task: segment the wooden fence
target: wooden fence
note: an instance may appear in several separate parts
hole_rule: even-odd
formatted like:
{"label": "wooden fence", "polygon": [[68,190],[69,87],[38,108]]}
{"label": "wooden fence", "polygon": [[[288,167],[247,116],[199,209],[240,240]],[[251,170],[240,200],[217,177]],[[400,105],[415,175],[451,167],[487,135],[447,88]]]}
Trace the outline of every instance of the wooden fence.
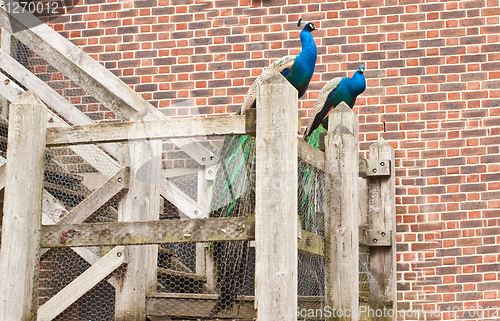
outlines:
{"label": "wooden fence", "polygon": [[[0,26],[32,49],[122,118],[126,122],[113,124],[95,124],[66,100],[0,49],[0,68],[28,88],[27,92],[1,74],[0,95],[13,102],[10,108],[7,164],[0,168],[0,187],[5,187],[5,200],[0,257],[0,320],[52,320],[94,286],[124,264],[128,267],[120,279],[110,280],[116,291],[115,320],[168,320],[170,307],[180,301],[194,298],[205,302],[197,317],[207,316],[217,297],[209,295],[155,295],[158,244],[224,241],[255,240],[256,256],[256,282],[255,297],[241,297],[246,312],[238,316],[227,314],[228,318],[240,317],[262,320],[297,320],[298,306],[309,299],[297,297],[297,253],[301,251],[325,257],[326,285],[324,305],[342,311],[344,315],[325,319],[353,320],[372,319],[362,307],[396,309],[394,150],[382,139],[372,144],[369,159],[359,159],[357,115],[345,104],[340,105],[330,114],[330,130],[324,140],[324,151],[314,149],[297,136],[297,95],[295,90],[281,75],[271,79],[259,88],[255,124],[249,117],[239,116],[192,119],[168,119],[98,63],[28,13],[21,16],[8,14],[0,8]],[[207,206],[193,200],[161,174],[161,139],[169,139],[204,167],[204,177],[214,176],[217,157],[192,138],[210,135],[236,135],[251,134],[256,136],[256,198],[255,215],[241,218],[204,218]],[[67,146],[109,179],[54,225],[41,225],[42,217],[44,146]],[[37,310],[37,281],[39,256],[50,247],[70,247],[92,266]],[[326,232],[324,237],[301,230],[297,225],[297,188],[298,158],[325,172],[326,200]],[[369,246],[370,273],[382,291],[378,295],[365,298],[359,296],[359,243]],[[118,223],[81,223],[117,194],[125,191],[118,212]],[[159,221],[160,195],[190,216],[189,220]],[[102,258],[87,250],[86,246],[116,246]],[[74,231],[61,242],[61,234]]]}

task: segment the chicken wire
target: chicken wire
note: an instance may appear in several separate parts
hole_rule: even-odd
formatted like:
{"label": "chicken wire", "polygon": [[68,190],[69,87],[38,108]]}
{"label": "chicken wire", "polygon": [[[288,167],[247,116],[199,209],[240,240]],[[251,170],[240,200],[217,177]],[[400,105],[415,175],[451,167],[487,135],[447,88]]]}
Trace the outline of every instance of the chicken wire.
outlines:
{"label": "chicken wire", "polygon": [[[303,161],[299,157],[298,166],[298,212],[302,230],[325,237],[325,205],[324,172]],[[325,291],[325,262],[324,257],[305,252],[298,251],[298,301],[300,310],[319,309],[323,309],[325,303],[324,299]],[[305,243],[308,244],[308,238]]]}

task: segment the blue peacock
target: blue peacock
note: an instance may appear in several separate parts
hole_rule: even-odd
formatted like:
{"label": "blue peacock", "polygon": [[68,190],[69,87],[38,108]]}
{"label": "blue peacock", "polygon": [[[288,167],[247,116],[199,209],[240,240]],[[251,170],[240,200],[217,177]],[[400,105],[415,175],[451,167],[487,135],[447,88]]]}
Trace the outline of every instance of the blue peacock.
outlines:
{"label": "blue peacock", "polygon": [[360,65],[358,69],[351,78],[345,77],[340,77],[330,80],[322,89],[317,99],[311,115],[309,124],[304,133],[304,140],[317,149],[319,132],[325,132],[328,128],[328,115],[330,111],[343,101],[350,107],[353,108],[357,97],[359,95],[366,89],[366,82],[364,74],[364,66]]}
{"label": "blue peacock", "polygon": [[[210,217],[238,217],[253,212],[255,207],[255,138],[247,135],[226,138],[222,146],[213,188],[213,195],[210,206]],[[300,34],[302,48],[298,55],[285,56],[272,63],[253,83],[243,104],[237,114],[243,114],[250,108],[255,108],[257,88],[263,82],[271,76],[280,73],[296,88],[300,97],[305,93],[314,72],[317,55],[316,45],[311,33],[316,29],[313,23],[307,23],[303,28]],[[212,317],[221,311],[231,309],[240,290],[249,260],[249,242],[241,241],[237,242],[217,242],[213,244],[213,255],[218,272],[219,296],[217,301],[209,316]],[[297,23],[300,27],[301,20]]]}

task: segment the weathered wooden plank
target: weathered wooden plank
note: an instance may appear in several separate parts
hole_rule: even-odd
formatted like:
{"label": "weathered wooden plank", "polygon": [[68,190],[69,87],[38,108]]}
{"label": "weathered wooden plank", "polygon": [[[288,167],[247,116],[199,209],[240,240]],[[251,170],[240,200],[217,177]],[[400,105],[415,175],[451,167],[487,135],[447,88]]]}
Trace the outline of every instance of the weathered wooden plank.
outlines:
{"label": "weathered wooden plank", "polygon": [[[4,187],[5,189],[6,181],[6,163],[5,163],[0,166],[0,189],[1,191]],[[3,157],[2,158],[4,161]]]}
{"label": "weathered wooden plank", "polygon": [[308,144],[302,139],[297,137],[298,145],[298,155],[300,159],[324,172],[325,162],[325,157],[324,152],[320,151],[320,150],[315,148]]}
{"label": "weathered wooden plank", "polygon": [[[10,102],[13,102],[19,98],[25,91],[19,87],[16,83],[10,80],[7,76],[2,73],[0,73],[0,95],[2,96]],[[5,55],[5,52],[1,51],[0,52],[0,58],[2,54]],[[0,65],[1,63],[1,58],[0,60]]]}
{"label": "weathered wooden plank", "polygon": [[126,258],[126,254],[125,247],[118,245],[74,280],[38,309],[38,316],[37,321],[48,321],[52,320],[78,299],[125,262]]}
{"label": "weathered wooden plank", "polygon": [[46,132],[46,109],[42,102],[31,92],[27,92],[12,104],[10,110],[9,122],[6,177],[5,200],[2,230],[2,247],[0,253],[0,302],[0,320],[19,320],[26,321],[31,320],[37,314],[37,299],[38,287],[37,283],[39,267],[39,248],[42,207],[42,187],[44,168],[44,148]]}
{"label": "weathered wooden plank", "polygon": [[[254,228],[252,220],[243,216],[238,218],[212,218],[181,220],[168,220],[144,222],[91,223],[64,225],[43,225],[42,230],[42,238],[41,243],[42,247],[92,246],[115,245],[133,245],[167,243],[180,243],[253,240],[252,232]],[[74,231],[71,237],[67,237],[64,243],[60,243],[60,236],[66,231]]]}
{"label": "weathered wooden plank", "polygon": [[[156,293],[153,295],[149,295],[147,299],[147,312],[148,316],[180,318],[199,318],[205,320],[208,315],[215,304],[218,296],[213,294],[167,293]],[[235,308],[228,311],[223,311],[218,314],[218,319],[245,320],[255,320],[256,314],[254,307],[254,297],[250,296],[238,296],[235,303]],[[316,318],[307,317],[307,313],[312,310],[315,311],[323,309],[324,297],[304,296],[306,297],[298,297],[298,306],[295,311],[302,314],[308,320],[319,320],[324,319],[319,316]]]}
{"label": "weathered wooden plank", "polygon": [[[325,259],[326,281],[326,305],[350,312],[348,318],[344,312],[341,318],[328,318],[328,320],[358,320],[359,279],[358,275],[359,263],[359,220],[358,179],[359,166],[357,161],[351,161],[358,159],[358,145],[354,136],[346,127],[340,125],[330,131],[325,139],[326,155],[325,167],[326,211],[325,219],[327,228],[326,233],[326,255]],[[334,114],[336,109],[330,115]]]}
{"label": "weathered wooden plank", "polygon": [[[10,55],[11,53],[12,36],[4,29],[2,29],[1,32],[1,41],[0,48],[5,52]],[[3,94],[0,100],[1,110],[0,114],[3,118],[7,119],[8,117],[8,111],[9,101],[13,101],[12,100],[8,100]],[[0,93],[3,89],[4,88],[0,88]],[[1,84],[0,85],[0,87],[4,87]],[[3,79],[2,82],[4,81]]]}
{"label": "weathered wooden plank", "polygon": [[176,207],[190,218],[201,218],[206,216],[206,209],[201,207],[200,205],[193,201],[191,197],[190,197],[176,186],[175,184],[168,180],[162,177],[160,182],[162,183],[160,192],[162,196],[176,206]]}
{"label": "weathered wooden plank", "polygon": [[[147,314],[157,316],[168,316],[174,318],[206,318],[214,306],[216,302],[218,295],[202,294],[186,294],[174,293],[170,294],[164,293],[159,293],[147,298]],[[227,311],[223,311],[218,314],[218,319],[254,319],[256,315],[253,297],[248,297],[238,296],[233,309]]]}
{"label": "weathered wooden plank", "polygon": [[189,118],[172,119],[167,121],[163,120],[136,122],[108,123],[67,127],[57,127],[49,128],[47,132],[47,146],[57,146],[73,144],[105,143],[147,139],[163,139],[193,137],[205,136],[238,135],[245,134],[245,120],[244,116],[223,116],[223,117]]}
{"label": "weathered wooden plank", "polygon": [[[394,167],[395,153],[393,149],[382,137],[370,146],[369,153],[370,160],[389,160],[391,165],[389,169],[390,176],[369,177],[367,181],[368,185],[368,221],[364,228],[371,230],[392,232],[390,235],[390,242],[393,246],[381,247],[370,247],[370,273],[374,276],[381,290],[380,297],[374,297],[382,305],[386,301],[392,301],[392,308],[396,311],[396,241],[395,237],[396,233],[395,190],[395,171]],[[387,318],[384,320],[392,320],[392,318]]]}
{"label": "weathered wooden plank", "polygon": [[[118,222],[134,222],[155,221],[159,220],[160,202],[160,190],[162,142],[156,139],[145,141],[135,141],[124,144],[122,158],[123,166],[129,166],[131,170],[129,192],[120,200]],[[115,320],[129,320],[146,321],[146,314],[145,297],[147,292],[156,291],[157,277],[157,268],[158,246],[154,245],[143,246],[133,245],[127,247],[127,270],[116,278],[123,285],[115,290]],[[147,128],[142,122],[134,124],[134,131],[140,133],[148,132]]]}
{"label": "weathered wooden plank", "polygon": [[118,193],[129,187],[130,175],[130,167],[126,167],[111,178],[98,189],[93,192],[75,207],[56,224],[63,225],[81,223],[101,207]]}
{"label": "weathered wooden plank", "polygon": [[256,172],[256,202],[255,206],[256,224],[255,230],[256,254],[256,306],[258,311],[257,320],[261,321],[268,320],[297,320],[295,315],[297,304],[297,261],[298,257],[297,226],[297,177],[298,173],[297,144],[297,92],[283,76],[277,75],[267,80],[258,88],[257,99]]}
{"label": "weathered wooden plank", "polygon": [[174,270],[173,269],[157,268],[158,274],[169,276],[178,277],[189,279],[193,281],[204,282],[206,281],[206,277],[186,272]]}

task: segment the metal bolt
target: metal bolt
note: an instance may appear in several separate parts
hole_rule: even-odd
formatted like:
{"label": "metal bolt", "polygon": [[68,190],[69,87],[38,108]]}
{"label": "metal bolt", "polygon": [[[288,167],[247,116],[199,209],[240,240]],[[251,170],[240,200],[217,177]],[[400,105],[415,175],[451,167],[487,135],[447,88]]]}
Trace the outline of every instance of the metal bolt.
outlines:
{"label": "metal bolt", "polygon": [[206,158],[204,157],[202,157],[202,161],[205,162],[206,160]]}
{"label": "metal bolt", "polygon": [[208,173],[211,174],[212,174],[212,170],[209,170]]}
{"label": "metal bolt", "polygon": [[379,241],[377,239],[373,239],[373,243],[377,243]]}
{"label": "metal bolt", "polygon": [[385,166],[385,162],[380,162],[380,166]]}
{"label": "metal bolt", "polygon": [[123,179],[120,177],[118,178],[118,182],[122,182]]}
{"label": "metal bolt", "polygon": [[372,173],[376,173],[377,171],[377,169],[375,167],[372,171],[374,172]]}
{"label": "metal bolt", "polygon": [[117,257],[121,257],[122,255],[122,253],[121,252],[117,252]]}
{"label": "metal bolt", "polygon": [[210,160],[213,161],[214,160],[214,156],[210,156]]}
{"label": "metal bolt", "polygon": [[386,233],[385,232],[381,232],[381,236],[385,237],[386,235]]}
{"label": "metal bolt", "polygon": [[198,211],[196,210],[193,212],[196,214],[198,214]]}
{"label": "metal bolt", "polygon": [[6,79],[4,82],[5,85],[8,85],[10,83],[10,79]]}

